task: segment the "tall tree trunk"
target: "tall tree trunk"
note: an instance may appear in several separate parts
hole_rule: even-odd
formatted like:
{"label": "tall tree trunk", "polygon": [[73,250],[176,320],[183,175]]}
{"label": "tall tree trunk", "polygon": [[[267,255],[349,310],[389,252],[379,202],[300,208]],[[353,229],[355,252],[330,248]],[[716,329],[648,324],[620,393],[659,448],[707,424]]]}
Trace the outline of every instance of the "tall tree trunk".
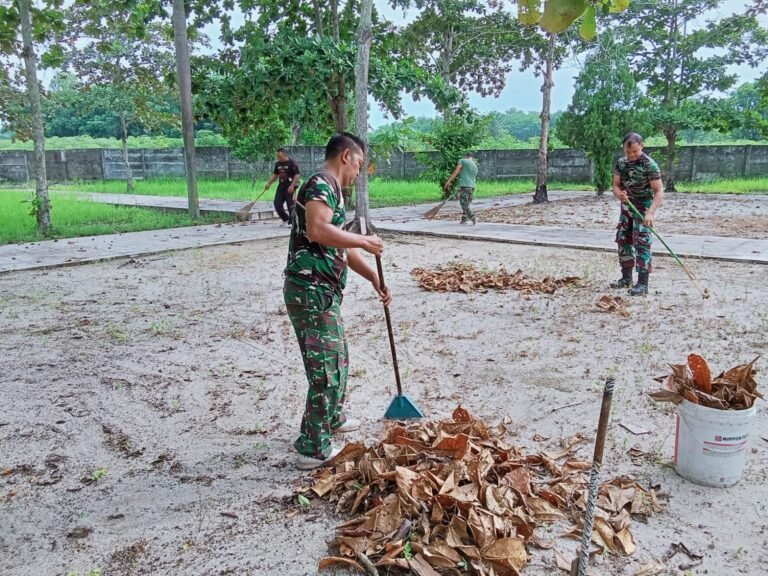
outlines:
{"label": "tall tree trunk", "polygon": [[312,3],[314,12],[316,31],[317,35],[321,37],[325,36],[324,31],[321,8],[318,0],[313,0]]}
{"label": "tall tree trunk", "polygon": [[187,33],[187,20],[184,5],[184,0],[173,0],[173,25],[177,71],[180,94],[185,161],[188,196],[188,211],[191,218],[198,218],[200,214],[196,175],[196,169],[194,139],[194,128],[192,106],[191,76],[189,48]]}
{"label": "tall tree trunk", "polygon": [[676,192],[674,169],[674,165],[676,157],[676,141],[677,131],[675,127],[668,126],[663,129],[663,134],[667,140],[666,159],[666,168],[664,176],[666,192]]}
{"label": "tall tree trunk", "polygon": [[339,0],[330,0],[331,16],[332,32],[334,40],[338,43],[340,40],[340,31],[339,14],[338,10]]}
{"label": "tall tree trunk", "polygon": [[[439,60],[440,64],[440,74],[446,86],[452,86],[452,79],[451,68],[454,55],[454,29],[452,25],[444,38]],[[443,120],[447,121],[451,111],[447,108],[443,110]]]}
{"label": "tall tree trunk", "polygon": [[135,188],[130,165],[128,152],[127,139],[127,125],[124,112],[120,111],[121,134],[122,152],[124,165],[126,170],[127,182],[127,193],[131,193]]}
{"label": "tall tree trunk", "polygon": [[369,155],[367,134],[368,130],[368,81],[370,50],[372,39],[372,12],[373,0],[362,0],[360,11],[360,20],[358,30],[358,49],[355,73],[355,115],[357,136],[362,139],[365,144],[366,159],[356,180],[355,222],[359,224],[361,216],[369,221],[368,173],[367,167],[370,160]]}
{"label": "tall tree trunk", "polygon": [[544,81],[541,89],[543,96],[542,112],[540,116],[541,120],[541,128],[540,143],[538,152],[537,175],[537,179],[536,190],[533,199],[533,203],[536,204],[548,202],[547,180],[548,162],[548,140],[550,120],[551,96],[552,87],[554,86],[553,77],[553,64],[556,39],[554,33],[549,33],[549,47],[546,61],[546,65]]}
{"label": "tall tree trunk", "polygon": [[297,146],[300,140],[302,133],[302,125],[297,122],[292,125],[292,145]]}
{"label": "tall tree trunk", "polygon": [[32,26],[30,12],[30,0],[18,0],[19,15],[21,24],[23,48],[22,52],[25,68],[26,85],[31,109],[34,146],[34,161],[36,184],[35,211],[39,234],[46,236],[51,233],[51,211],[47,179],[45,159],[45,142],[40,94],[36,66],[36,59],[32,39]]}

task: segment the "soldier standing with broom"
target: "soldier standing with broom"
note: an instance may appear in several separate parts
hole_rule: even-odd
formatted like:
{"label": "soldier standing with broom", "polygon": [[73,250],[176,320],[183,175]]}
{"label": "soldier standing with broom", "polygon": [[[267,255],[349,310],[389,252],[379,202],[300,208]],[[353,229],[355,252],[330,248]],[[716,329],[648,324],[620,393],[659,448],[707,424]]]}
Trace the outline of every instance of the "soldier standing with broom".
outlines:
{"label": "soldier standing with broom", "polygon": [[461,224],[472,225],[476,225],[476,217],[471,208],[471,204],[476,184],[476,178],[478,171],[477,165],[470,152],[467,152],[462,159],[459,160],[453,172],[444,185],[444,190],[448,192],[454,179],[459,175],[459,199],[462,210]]}
{"label": "soldier standing with broom", "polygon": [[294,193],[300,177],[300,171],[298,163],[292,158],[289,157],[284,147],[277,150],[277,158],[272,176],[265,186],[264,191],[267,191],[275,180],[279,180],[277,189],[274,200],[274,207],[284,225],[289,225],[294,206]]}
{"label": "soldier standing with broom", "polygon": [[383,252],[383,242],[378,236],[356,234],[342,230],[346,212],[341,188],[353,184],[364,159],[364,145],[356,136],[345,133],[333,136],[326,145],[324,169],[309,178],[298,192],[285,272],[284,297],[288,314],[294,328],[302,355],[309,387],[300,435],[293,445],[299,453],[296,464],[301,470],[320,467],[339,452],[330,444],[333,433],[353,431],[359,427],[360,422],[346,417],[343,412],[348,368],[348,350],[340,310],[348,267],[369,281],[386,306],[392,299],[389,289],[381,287],[378,273],[356,249],[360,248],[379,257]]}
{"label": "soldier standing with broom", "polygon": [[[633,296],[647,295],[648,291],[649,274],[652,272],[651,235],[655,214],[663,200],[663,188],[660,170],[656,162],[643,152],[643,139],[638,133],[628,133],[623,140],[624,157],[618,159],[614,167],[612,192],[615,197],[622,202],[616,237],[622,278],[610,284],[612,288],[630,288],[629,294]],[[634,205],[642,219],[631,212],[627,204],[628,200]],[[637,283],[633,286],[633,267],[637,267],[638,275]]]}

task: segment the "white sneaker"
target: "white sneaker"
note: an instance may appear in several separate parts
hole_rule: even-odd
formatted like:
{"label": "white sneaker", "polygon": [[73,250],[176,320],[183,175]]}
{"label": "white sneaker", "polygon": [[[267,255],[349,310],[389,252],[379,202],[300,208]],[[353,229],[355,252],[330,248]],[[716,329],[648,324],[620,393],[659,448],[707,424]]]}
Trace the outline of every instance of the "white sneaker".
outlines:
{"label": "white sneaker", "polygon": [[299,454],[296,456],[296,468],[303,470],[309,470],[318,468],[326,465],[336,456],[341,452],[341,448],[332,448],[331,452],[327,458],[323,459],[316,458]]}
{"label": "white sneaker", "polygon": [[280,227],[291,227],[291,223],[289,222],[283,222],[285,221],[281,222]]}
{"label": "white sneaker", "polygon": [[361,421],[357,419],[347,418],[344,424],[334,430],[334,433],[345,433],[355,431],[359,429],[361,425]]}

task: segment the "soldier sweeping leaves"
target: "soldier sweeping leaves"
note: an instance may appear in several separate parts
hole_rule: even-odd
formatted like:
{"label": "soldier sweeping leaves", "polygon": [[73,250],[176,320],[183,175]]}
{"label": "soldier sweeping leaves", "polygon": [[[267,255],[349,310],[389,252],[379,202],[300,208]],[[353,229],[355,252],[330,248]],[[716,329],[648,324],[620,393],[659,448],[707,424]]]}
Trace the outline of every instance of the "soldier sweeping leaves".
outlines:
{"label": "soldier sweeping leaves", "polygon": [[332,137],[326,147],[324,168],[309,178],[298,192],[290,237],[287,265],[285,269],[284,297],[288,313],[298,340],[309,386],[300,435],[293,445],[298,452],[297,467],[311,469],[322,465],[337,453],[330,444],[333,433],[351,431],[359,427],[359,422],[346,417],[343,411],[348,369],[348,349],[340,310],[348,267],[371,282],[383,303],[388,306],[392,298],[389,289],[381,289],[377,272],[356,249],[360,248],[379,257],[383,250],[383,241],[376,235],[365,236],[344,231],[345,211],[342,188],[353,183],[364,160],[364,145],[357,137],[343,132]]}
{"label": "soldier sweeping leaves", "polygon": [[[611,288],[630,288],[629,294],[635,296],[648,294],[649,275],[652,271],[651,232],[656,211],[663,202],[663,188],[660,171],[656,162],[643,152],[643,139],[638,133],[628,133],[623,140],[624,157],[617,160],[614,168],[612,189],[614,196],[622,202],[616,237],[622,278],[611,284]],[[626,204],[628,200],[636,207],[642,219],[633,214]],[[638,275],[637,283],[633,286],[633,267],[637,267]]]}

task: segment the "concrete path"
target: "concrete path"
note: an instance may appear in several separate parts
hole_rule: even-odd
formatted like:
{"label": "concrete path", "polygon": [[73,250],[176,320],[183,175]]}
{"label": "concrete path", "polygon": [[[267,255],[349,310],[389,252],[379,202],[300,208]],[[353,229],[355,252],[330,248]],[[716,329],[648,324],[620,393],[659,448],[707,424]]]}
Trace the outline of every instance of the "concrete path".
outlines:
{"label": "concrete path", "polygon": [[283,237],[288,237],[289,229],[273,221],[231,224],[198,226],[169,229],[96,236],[0,246],[0,273],[87,263],[125,257],[138,257],[162,252]]}
{"label": "concrete path", "polygon": [[[432,220],[412,220],[401,222],[384,221],[380,223],[379,228],[382,232],[391,232],[440,237],[465,239],[596,250],[616,252],[615,232],[608,230],[591,230],[542,226],[487,223],[480,223],[475,226],[465,226],[456,221]],[[768,264],[768,240],[762,240],[709,236],[678,235],[670,234],[663,237],[680,257],[716,259],[751,263]],[[662,244],[655,239],[652,252],[661,255],[668,253]]]}
{"label": "concrete path", "polygon": [[[191,227],[0,246],[0,273],[14,271],[84,263],[123,257],[140,256],[167,251],[284,237],[288,236],[288,229],[279,226],[275,219],[247,223]],[[545,226],[481,223],[476,226],[464,226],[455,221],[425,220],[421,216],[435,204],[376,209],[371,211],[372,221],[384,232],[549,246],[615,252],[614,233],[610,230],[588,230]],[[718,259],[749,263],[768,264],[768,240],[670,234],[664,237],[681,257]],[[161,197],[129,195],[93,194],[92,198],[107,202],[159,208],[186,209],[186,199],[182,197]],[[531,194],[480,199],[472,204],[476,209],[520,205],[530,202]],[[240,209],[243,203],[223,200],[200,200],[212,211],[221,212]],[[592,194],[588,192],[550,192],[550,199],[555,200]],[[443,209],[445,213],[460,213],[457,202],[449,202]],[[258,215],[271,209],[271,204],[264,202],[255,207]],[[667,254],[664,248],[657,240],[654,244],[654,254]]]}
{"label": "concrete path", "polygon": [[[126,206],[134,206],[186,212],[188,208],[187,198],[180,196],[160,196],[125,194],[93,193],[78,193],[77,196],[95,202]],[[216,213],[235,214],[249,201],[237,201],[218,199],[210,199],[200,198],[199,202],[201,213]],[[272,202],[266,201],[260,201],[255,204],[250,213],[250,220],[259,220],[274,219],[278,216],[274,211]]]}
{"label": "concrete path", "polygon": [[[394,220],[398,221],[417,220],[421,219],[423,214],[440,203],[436,202],[423,204],[372,209],[371,216],[374,225],[380,220]],[[532,193],[520,194],[500,197],[482,198],[473,200],[472,204],[473,210],[480,210],[518,206],[530,203],[532,199]],[[594,197],[594,192],[566,191],[549,191],[548,196],[551,201],[561,200],[583,196]],[[461,214],[461,209],[457,200],[453,200],[446,203],[441,210],[440,214]]]}

